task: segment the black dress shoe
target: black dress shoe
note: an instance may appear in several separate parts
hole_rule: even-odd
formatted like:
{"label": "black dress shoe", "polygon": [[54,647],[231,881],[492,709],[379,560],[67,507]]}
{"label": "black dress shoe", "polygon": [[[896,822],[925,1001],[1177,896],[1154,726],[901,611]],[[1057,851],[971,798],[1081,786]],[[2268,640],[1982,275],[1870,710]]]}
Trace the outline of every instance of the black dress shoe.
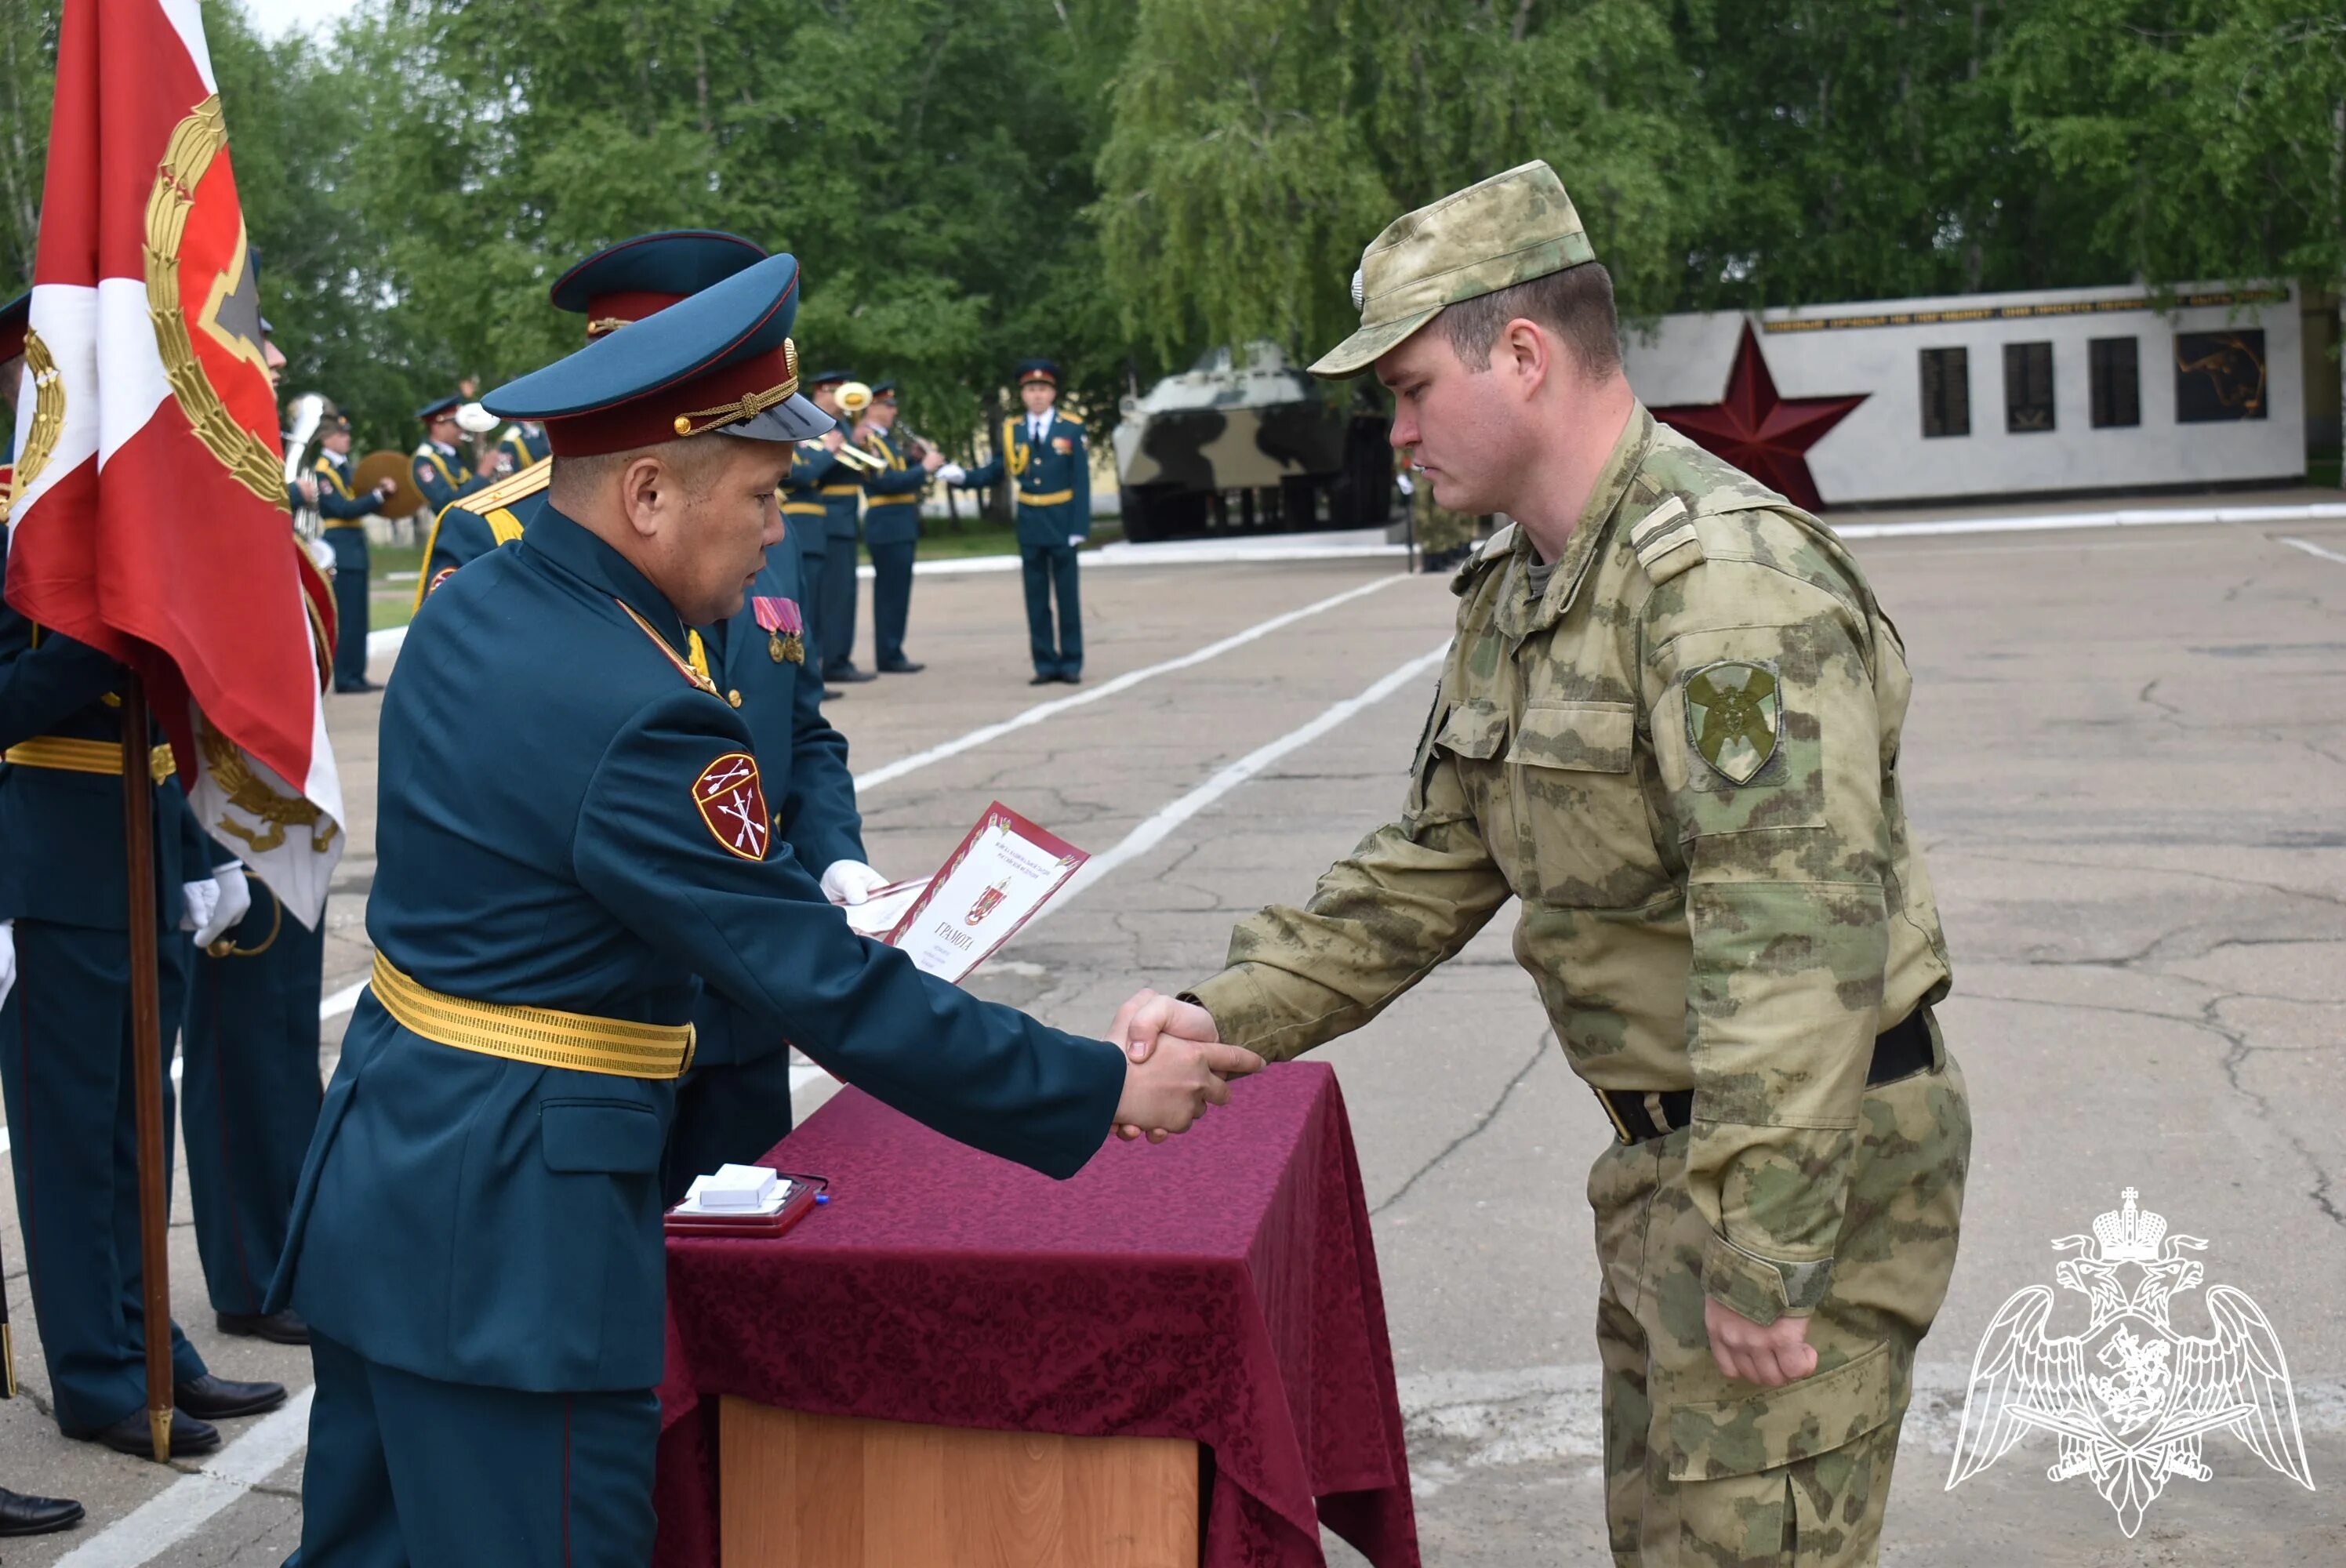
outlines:
{"label": "black dress shoe", "polygon": [[1075,685],[1080,684],[1080,677],[1078,672],[1074,670],[1063,670],[1057,677],[1059,681],[1065,684]]}
{"label": "black dress shoe", "polygon": [[885,674],[903,674],[917,673],[926,668],[923,663],[907,660],[900,660],[876,666],[878,672]]}
{"label": "black dress shoe", "polygon": [[208,1373],[198,1379],[175,1384],[174,1406],[204,1421],[256,1415],[280,1408],[288,1398],[285,1386],[272,1381],[249,1382],[228,1380]]}
{"label": "black dress shoe", "polygon": [[822,700],[835,700],[840,698],[844,695],[842,691],[836,688],[826,687],[821,693]]}
{"label": "black dress shoe", "polygon": [[370,680],[363,680],[354,684],[337,684],[334,688],[336,693],[344,695],[371,693],[382,689],[380,683],[374,683]]}
{"label": "black dress shoe", "polygon": [[256,1338],[288,1345],[306,1345],[310,1343],[310,1333],[307,1322],[291,1308],[269,1315],[255,1314],[217,1313],[216,1319],[219,1331],[230,1336]]}
{"label": "black dress shoe", "polygon": [[43,1534],[65,1529],[80,1522],[86,1513],[82,1504],[75,1501],[19,1494],[0,1487],[0,1537]]}
{"label": "black dress shoe", "polygon": [[823,672],[826,683],[855,684],[868,682],[878,678],[873,673],[849,663],[828,668]]}
{"label": "black dress shoe", "polygon": [[[148,1411],[140,1410],[108,1426],[84,1432],[68,1432],[66,1436],[97,1442],[125,1454],[149,1459],[154,1458]],[[222,1441],[217,1428],[177,1407],[171,1415],[170,1445],[172,1458],[210,1453],[219,1448]]]}
{"label": "black dress shoe", "polygon": [[1039,687],[1057,683],[1060,677],[1056,672],[1038,673],[1029,682],[1030,687]]}

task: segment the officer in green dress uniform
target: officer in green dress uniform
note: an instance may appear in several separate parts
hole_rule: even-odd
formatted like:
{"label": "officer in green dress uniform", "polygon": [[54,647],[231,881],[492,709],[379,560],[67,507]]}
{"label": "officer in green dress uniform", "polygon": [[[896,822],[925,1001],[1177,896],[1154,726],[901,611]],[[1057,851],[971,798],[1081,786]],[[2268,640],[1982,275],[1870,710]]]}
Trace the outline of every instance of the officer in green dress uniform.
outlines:
{"label": "officer in green dress uniform", "polygon": [[367,677],[366,641],[370,617],[368,543],[363,519],[374,513],[393,487],[388,479],[364,494],[356,492],[350,452],[352,436],[348,420],[338,414],[328,417],[320,433],[321,451],[313,465],[317,508],[323,524],[323,537],[333,553],[337,637],[332,655],[334,689],[341,693],[363,693],[376,688]]}
{"label": "officer in green dress uniform", "polygon": [[943,466],[943,455],[894,432],[899,402],[895,382],[886,380],[873,384],[858,445],[887,466],[864,475],[865,506],[864,538],[874,568],[873,609],[875,670],[881,673],[915,673],[925,667],[904,657],[903,645],[920,525],[919,505],[931,477]]}
{"label": "officer in green dress uniform", "polygon": [[901,952],[855,936],[775,833],[750,727],[691,658],[688,627],[733,616],[783,524],[772,502],[793,442],[819,435],[826,417],[795,395],[796,260],[779,255],[490,396],[493,412],[548,423],[557,473],[523,541],[462,571],[418,615],[383,705],[378,870],[367,915],[377,959],[321,1114],[271,1305],[294,1304],[312,1326],[317,1387],[303,1484],[304,1568],[419,1562],[443,1568],[638,1568],[649,1559],[664,1302],[659,1164],[697,983],[706,984],[852,1083],[947,1135],[1058,1176],[1079,1169],[1117,1121],[1177,1132],[1257,1059],[1231,1048],[1159,1041],[1146,1065],[921,973]]}
{"label": "officer in green dress uniform", "polygon": [[[974,469],[949,463],[939,473],[948,484],[980,491],[1010,477],[1017,496],[1017,527],[1035,685],[1079,682],[1083,653],[1076,555],[1091,524],[1089,464],[1082,420],[1055,408],[1060,370],[1050,359],[1032,359],[1017,367],[1025,416],[1005,419],[995,458]],[[1056,592],[1058,614],[1055,631],[1051,599]]]}
{"label": "officer in green dress uniform", "polygon": [[[661,231],[638,236],[589,254],[555,280],[548,297],[555,309],[586,317],[586,340],[590,342],[764,258],[764,248],[728,232],[694,229]],[[546,438],[540,423],[523,420],[508,428],[500,449],[514,459],[511,471],[464,502],[436,510],[418,584],[415,607],[457,567],[519,537],[542,501],[550,473]]]}
{"label": "officer in green dress uniform", "polygon": [[448,505],[484,488],[490,481],[475,475],[455,444],[461,431],[455,418],[460,398],[452,395],[429,402],[416,411],[426,435],[412,455],[413,480],[435,515]]}

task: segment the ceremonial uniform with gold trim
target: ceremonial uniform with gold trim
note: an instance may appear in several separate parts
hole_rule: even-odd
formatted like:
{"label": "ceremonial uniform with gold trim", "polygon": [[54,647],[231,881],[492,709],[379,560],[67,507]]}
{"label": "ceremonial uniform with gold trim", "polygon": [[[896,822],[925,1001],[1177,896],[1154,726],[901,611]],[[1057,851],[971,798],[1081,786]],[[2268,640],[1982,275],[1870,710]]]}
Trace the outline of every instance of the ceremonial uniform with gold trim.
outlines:
{"label": "ceremonial uniform with gold trim", "polygon": [[[58,1426],[69,1436],[90,1436],[146,1409],[123,798],[119,665],[95,648],[37,626],[0,601],[0,921],[13,921],[18,979],[0,1009],[0,1070],[26,1266]],[[208,854],[156,728],[154,752],[129,760],[153,769],[156,888],[165,1059],[185,1010],[190,947],[180,924],[184,883],[209,876]],[[205,1377],[204,1359],[172,1324],[174,1382]],[[174,1087],[163,1074],[167,1172],[169,1168]],[[0,594],[5,594],[5,554],[0,551]]]}
{"label": "ceremonial uniform with gold trim", "polygon": [[475,475],[455,448],[427,440],[415,448],[411,463],[416,485],[435,514],[461,499],[486,487],[492,481]]}
{"label": "ceremonial uniform with gold trim", "polygon": [[[830,518],[835,507],[855,507],[861,494],[861,476],[852,465],[824,449],[819,442],[802,443],[792,456],[790,470],[784,479],[780,510],[799,539],[803,577],[807,591],[802,607],[808,627],[805,636],[811,661],[819,675],[825,672],[825,594],[832,544]],[[846,555],[854,555],[852,540]]]}
{"label": "ceremonial uniform with gold trim", "polygon": [[417,608],[453,573],[466,563],[518,539],[542,503],[550,476],[550,463],[541,461],[514,474],[504,476],[438,512],[426,539],[423,565],[420,573],[415,600]]}
{"label": "ceremonial uniform with gold trim", "polygon": [[873,602],[874,668],[884,673],[907,665],[903,647],[915,555],[920,534],[920,503],[929,485],[931,476],[913,456],[913,443],[894,431],[868,430],[859,445],[887,463],[886,471],[866,473],[862,481],[865,492],[864,540],[874,568]]}
{"label": "ceremonial uniform with gold trim", "polygon": [[335,689],[345,692],[365,689],[367,667],[366,638],[370,621],[370,560],[364,519],[378,509],[374,494],[356,494],[353,484],[354,466],[348,455],[321,451],[312,468],[318,484],[317,509],[323,524],[323,536],[333,552],[335,565],[334,593],[337,614],[337,640],[332,655]]}
{"label": "ceremonial uniform with gold trim", "polygon": [[[1127,1073],[1117,1047],[1062,1033],[920,972],[901,952],[856,937],[775,833],[749,722],[690,662],[688,632],[659,591],[617,551],[548,504],[515,545],[453,575],[415,618],[382,709],[378,868],[367,910],[377,969],[351,1023],[306,1166],[272,1305],[291,1302],[311,1322],[318,1381],[303,1485],[303,1568],[401,1563],[454,1568],[638,1568],[649,1559],[664,1290],[660,1162],[700,985],[882,1100],[955,1137],[1056,1176],[1073,1174],[1107,1135]],[[761,441],[811,437],[828,421],[788,389],[783,337],[796,305],[796,262],[778,256],[668,309],[659,331],[621,331],[484,400],[506,417],[547,417],[557,456],[627,450],[715,405],[700,428]],[[788,1075],[780,1054],[749,1070]]]}
{"label": "ceremonial uniform with gold trim", "polygon": [[542,426],[533,422],[524,422],[509,425],[499,438],[498,447],[509,459],[508,473],[518,473],[548,457],[552,452]]}
{"label": "ceremonial uniform with gold trim", "polygon": [[[1003,420],[995,458],[948,481],[964,489],[984,490],[1009,476],[1016,497],[1016,535],[1021,555],[1032,658],[1037,679],[1076,680],[1084,661],[1077,559],[1079,541],[1088,536],[1091,522],[1089,463],[1082,419],[1054,407],[1041,417],[1022,413]],[[1056,629],[1052,610],[1054,595],[1058,604]]]}
{"label": "ceremonial uniform with gold trim", "polygon": [[[821,681],[805,646],[803,606],[807,583],[792,528],[769,551],[742,610],[707,634],[707,657],[715,683],[750,729],[776,835],[811,876],[842,860],[865,860],[846,739],[821,714]],[[705,987],[692,1013],[697,1036],[693,1067],[678,1084],[666,1164],[667,1201],[679,1201],[692,1178],[729,1162],[746,1163],[760,1158],[792,1124],[788,1071],[770,1071],[774,1059],[787,1056],[788,1041],[753,1013]]]}

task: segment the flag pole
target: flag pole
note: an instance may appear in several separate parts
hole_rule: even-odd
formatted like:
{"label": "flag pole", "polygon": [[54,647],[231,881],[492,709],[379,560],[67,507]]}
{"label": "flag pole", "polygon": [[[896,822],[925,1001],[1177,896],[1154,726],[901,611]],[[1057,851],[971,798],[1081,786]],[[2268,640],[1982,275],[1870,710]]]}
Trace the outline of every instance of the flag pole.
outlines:
{"label": "flag pole", "polygon": [[173,1393],[169,1298],[166,1241],[168,1217],[164,1161],[162,1088],[164,1069],[160,1017],[151,750],[148,699],[143,681],[135,668],[128,670],[123,690],[122,746],[132,1019],[131,1067],[135,1094],[147,1390],[153,1457],[158,1462],[168,1461]]}

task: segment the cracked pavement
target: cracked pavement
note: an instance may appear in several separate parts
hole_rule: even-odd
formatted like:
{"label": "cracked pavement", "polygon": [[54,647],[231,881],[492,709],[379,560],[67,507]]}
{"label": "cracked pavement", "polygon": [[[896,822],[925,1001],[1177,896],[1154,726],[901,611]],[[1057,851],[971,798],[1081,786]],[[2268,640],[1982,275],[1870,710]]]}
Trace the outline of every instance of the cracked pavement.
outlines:
{"label": "cracked pavement", "polygon": [[[2346,569],[2274,543],[2285,532],[2346,552],[2346,526],[2297,524],[1868,540],[1854,546],[1906,639],[1917,682],[1901,769],[1943,908],[1957,972],[1942,1020],[1973,1087],[1977,1131],[1962,1259],[1939,1327],[1924,1346],[1882,1560],[1892,1564],[2148,1564],[2346,1559]],[[1460,957],[1326,1055],[1341,1076],[1375,1227],[1428,1563],[1487,1568],[1602,1563],[1587,1166],[1608,1135],[1604,1115],[1564,1065],[1528,981],[1514,969],[1506,911]],[[1943,1490],[1974,1345],[2013,1291],[2052,1279],[2052,1239],[2085,1230],[2130,1185],[2180,1233],[2208,1237],[2207,1280],[2244,1289],[2270,1317],[2288,1356],[2319,1492],[2295,1488],[2225,1436],[2208,1441],[2211,1481],[2174,1481],[2132,1541],[2083,1482],[2048,1483],[2049,1443],[2035,1439],[1953,1494]],[[934,866],[994,797],[1098,854],[1230,762],[1300,727],[1441,639],[1454,603],[1436,577],[1410,580],[877,787],[862,801],[872,862],[893,876]],[[1136,984],[1178,989],[1219,963],[1232,918],[1268,901],[1300,900],[1322,867],[1396,808],[1430,676],[1278,761],[1023,932],[972,987],[1074,1029],[1099,1030]],[[865,770],[1015,714],[1048,695],[1027,688],[1017,580],[1009,574],[919,578],[908,647],[930,670],[855,687],[831,709]],[[1099,569],[1085,577],[1089,682],[1147,667],[1392,571],[1382,560]],[[92,1522],[66,1536],[11,1543],[8,1563],[51,1564],[172,1480],[158,1468],[61,1441],[49,1424],[12,1196],[0,1225],[27,1399],[0,1407],[0,1484],[82,1497]],[[363,894],[372,869],[374,698],[340,698],[330,712],[355,818],[331,915],[327,992],[364,974]],[[297,1460],[153,1562],[275,1568],[298,1532]],[[180,1320],[223,1374],[307,1380],[302,1355],[211,1333],[181,1186],[171,1244]],[[2203,1330],[2193,1297],[2177,1326]]]}

